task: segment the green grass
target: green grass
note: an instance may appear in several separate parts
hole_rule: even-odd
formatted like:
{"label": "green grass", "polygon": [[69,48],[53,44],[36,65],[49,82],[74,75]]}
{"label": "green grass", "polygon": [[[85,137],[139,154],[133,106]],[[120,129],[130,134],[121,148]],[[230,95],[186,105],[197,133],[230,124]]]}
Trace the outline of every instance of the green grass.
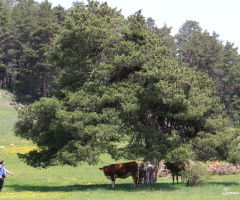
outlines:
{"label": "green grass", "polygon": [[[4,146],[6,148],[0,148],[0,160],[5,160],[7,169],[15,174],[12,176],[8,175],[2,192],[0,195],[0,199],[51,199],[111,199],[126,199],[131,200],[138,199],[142,199],[146,200],[151,199],[170,199],[174,200],[181,199],[215,199],[240,199],[240,195],[234,194],[222,195],[224,188],[228,188],[229,192],[240,192],[240,175],[213,176],[207,185],[199,187],[188,187],[184,184],[178,184],[172,185],[172,180],[168,178],[158,178],[156,185],[139,185],[134,189],[132,178],[122,179],[117,179],[114,190],[111,186],[111,183],[98,168],[115,162],[107,155],[102,155],[102,162],[95,166],[90,166],[84,163],[80,167],[60,166],[40,170],[30,167],[17,158],[16,153],[27,151],[35,146],[29,141],[16,137],[13,130],[14,124],[17,120],[17,113],[13,106],[9,105],[9,98],[4,98],[0,97],[0,147]],[[7,92],[0,89],[0,93]],[[11,144],[15,144],[15,147],[11,147]]]}

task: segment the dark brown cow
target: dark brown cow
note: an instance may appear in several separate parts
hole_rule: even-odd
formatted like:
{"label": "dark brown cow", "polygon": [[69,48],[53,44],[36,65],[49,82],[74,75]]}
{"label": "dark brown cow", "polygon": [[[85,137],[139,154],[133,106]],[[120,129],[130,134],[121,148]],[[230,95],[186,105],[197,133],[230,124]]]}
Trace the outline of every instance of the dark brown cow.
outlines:
{"label": "dark brown cow", "polygon": [[134,188],[137,184],[138,176],[138,164],[135,162],[127,162],[129,163],[114,164],[102,167],[103,168],[99,168],[101,171],[102,169],[106,177],[112,181],[112,188],[114,188],[115,180],[117,178],[124,178],[124,179],[130,176],[134,177],[133,178],[134,184]]}
{"label": "dark brown cow", "polygon": [[184,183],[185,176],[184,178],[183,173],[186,169],[187,165],[185,162],[179,165],[175,163],[164,163],[166,168],[170,170],[172,175],[173,181],[173,185],[174,183],[174,177],[176,174],[176,179],[178,184],[178,176],[181,175],[181,183]]}

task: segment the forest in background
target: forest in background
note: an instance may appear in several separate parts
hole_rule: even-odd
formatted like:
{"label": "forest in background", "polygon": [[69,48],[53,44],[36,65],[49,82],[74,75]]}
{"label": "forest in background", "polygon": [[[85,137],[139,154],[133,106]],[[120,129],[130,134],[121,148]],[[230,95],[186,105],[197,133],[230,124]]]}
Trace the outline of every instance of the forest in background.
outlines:
{"label": "forest in background", "polygon": [[[208,144],[212,147],[204,149],[209,138],[213,136],[213,140],[225,137],[223,127],[240,127],[240,57],[237,50],[231,42],[222,43],[217,33],[210,33],[200,27],[199,22],[189,20],[184,23],[175,36],[171,36],[171,28],[165,25],[161,28],[157,27],[152,18],[145,19],[139,11],[126,19],[120,12],[107,6],[93,1],[88,1],[88,5],[78,2],[73,3],[73,8],[66,10],[60,6],[52,8],[51,4],[47,1],[40,3],[30,0],[0,0],[0,87],[12,91],[20,101],[31,101],[40,100],[19,113],[22,120],[18,123],[16,133],[22,137],[31,138],[44,151],[29,153],[28,165],[36,165],[43,161],[48,165],[58,156],[62,161],[73,165],[78,160],[93,163],[98,162],[99,153],[106,151],[116,158],[129,155],[140,157],[144,155],[151,159],[162,158],[170,153],[174,155],[176,149],[184,151],[191,141],[192,148],[201,160],[210,157],[203,158],[203,153],[215,154],[223,159],[238,160],[237,144],[232,144],[233,149],[228,150],[236,154],[234,158],[230,157],[224,147],[228,143]],[[114,144],[124,138],[129,142],[128,154],[124,149],[119,155],[119,147]],[[238,137],[235,133],[227,138],[229,142]],[[78,154],[85,151],[85,155]],[[164,144],[159,148],[159,143]],[[44,112],[45,119],[42,118]]]}

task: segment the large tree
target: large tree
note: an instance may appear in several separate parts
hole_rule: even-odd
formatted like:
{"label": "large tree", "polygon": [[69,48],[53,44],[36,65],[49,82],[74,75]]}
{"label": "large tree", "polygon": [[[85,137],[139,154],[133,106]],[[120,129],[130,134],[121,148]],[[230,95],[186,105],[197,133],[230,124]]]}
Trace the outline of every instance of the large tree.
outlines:
{"label": "large tree", "polygon": [[[196,146],[190,145],[190,141],[204,138],[200,133],[217,134],[223,126],[220,114],[222,108],[215,94],[213,82],[207,76],[190,68],[177,65],[170,56],[167,49],[156,35],[150,31],[140,11],[125,20],[119,11],[111,8],[105,3],[101,4],[94,1],[89,1],[87,6],[79,5],[76,9],[72,9],[66,19],[65,28],[55,39],[54,45],[50,55],[51,62],[58,67],[64,69],[64,73],[61,78],[61,90],[55,93],[55,98],[49,99],[43,98],[38,102],[19,110],[19,120],[16,126],[16,134],[22,137],[33,140],[40,149],[19,156],[29,164],[35,167],[66,163],[72,165],[76,165],[81,162],[92,164],[98,163],[101,153],[109,153],[116,159],[123,157],[130,159],[140,158],[152,161],[159,161],[178,149],[185,148],[187,144],[191,151],[198,153]],[[196,140],[195,145],[200,141]]]}

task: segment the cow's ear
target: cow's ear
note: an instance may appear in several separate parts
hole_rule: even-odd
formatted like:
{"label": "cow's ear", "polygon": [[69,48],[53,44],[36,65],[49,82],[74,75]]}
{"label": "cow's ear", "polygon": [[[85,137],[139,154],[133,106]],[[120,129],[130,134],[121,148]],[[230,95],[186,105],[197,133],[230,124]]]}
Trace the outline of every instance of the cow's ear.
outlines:
{"label": "cow's ear", "polygon": [[103,168],[100,168],[98,169],[103,170]]}

